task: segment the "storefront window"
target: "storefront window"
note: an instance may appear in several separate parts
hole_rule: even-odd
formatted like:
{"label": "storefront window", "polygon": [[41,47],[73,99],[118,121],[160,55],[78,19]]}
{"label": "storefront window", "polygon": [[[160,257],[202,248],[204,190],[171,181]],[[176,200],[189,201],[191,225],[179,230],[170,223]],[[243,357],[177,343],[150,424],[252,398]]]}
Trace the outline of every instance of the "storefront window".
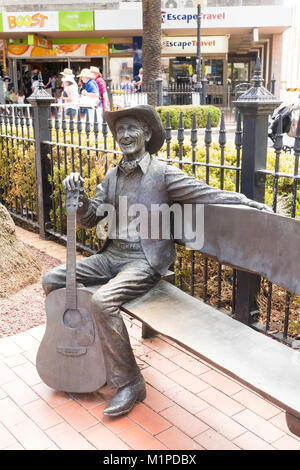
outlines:
{"label": "storefront window", "polygon": [[118,57],[114,58],[110,58],[110,75],[112,79],[112,83],[120,83],[125,75],[129,75],[131,81],[133,78],[133,58],[131,57]]}
{"label": "storefront window", "polygon": [[205,62],[205,74],[208,81],[208,85],[223,85],[223,59],[206,59]]}

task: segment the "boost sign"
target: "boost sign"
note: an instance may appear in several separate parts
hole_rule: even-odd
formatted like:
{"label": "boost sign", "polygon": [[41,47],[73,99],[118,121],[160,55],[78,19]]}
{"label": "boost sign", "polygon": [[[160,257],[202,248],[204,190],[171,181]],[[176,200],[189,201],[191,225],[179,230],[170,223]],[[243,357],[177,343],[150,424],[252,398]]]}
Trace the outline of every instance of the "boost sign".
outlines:
{"label": "boost sign", "polygon": [[15,32],[54,31],[58,31],[58,12],[51,11],[49,12],[45,11],[41,12],[37,11],[38,12],[9,12],[3,13],[3,32]]}

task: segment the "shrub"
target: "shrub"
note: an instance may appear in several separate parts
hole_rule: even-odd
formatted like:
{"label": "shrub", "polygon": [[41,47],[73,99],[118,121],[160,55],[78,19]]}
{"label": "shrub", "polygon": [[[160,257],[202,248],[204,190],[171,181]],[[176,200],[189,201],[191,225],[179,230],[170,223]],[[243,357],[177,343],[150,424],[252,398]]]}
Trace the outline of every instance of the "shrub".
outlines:
{"label": "shrub", "polygon": [[185,129],[191,129],[192,127],[193,114],[196,113],[196,118],[197,128],[206,127],[208,115],[209,112],[211,115],[211,127],[217,127],[219,123],[221,114],[220,110],[217,107],[209,105],[201,106],[187,105],[173,106],[164,106],[156,108],[162,120],[164,126],[166,126],[167,118],[167,114],[169,111],[170,118],[170,122],[171,128],[177,130],[179,125],[179,121],[180,111],[183,115],[183,125]]}

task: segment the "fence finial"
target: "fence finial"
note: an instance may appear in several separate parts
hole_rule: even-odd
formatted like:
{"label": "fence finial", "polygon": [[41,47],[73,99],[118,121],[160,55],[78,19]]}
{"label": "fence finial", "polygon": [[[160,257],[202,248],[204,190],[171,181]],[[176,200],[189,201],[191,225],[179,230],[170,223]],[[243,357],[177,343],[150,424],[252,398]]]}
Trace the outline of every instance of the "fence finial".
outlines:
{"label": "fence finial", "polygon": [[258,55],[256,62],[254,73],[252,81],[253,82],[255,87],[260,87],[264,81],[263,76],[262,78],[261,63],[260,58]]}

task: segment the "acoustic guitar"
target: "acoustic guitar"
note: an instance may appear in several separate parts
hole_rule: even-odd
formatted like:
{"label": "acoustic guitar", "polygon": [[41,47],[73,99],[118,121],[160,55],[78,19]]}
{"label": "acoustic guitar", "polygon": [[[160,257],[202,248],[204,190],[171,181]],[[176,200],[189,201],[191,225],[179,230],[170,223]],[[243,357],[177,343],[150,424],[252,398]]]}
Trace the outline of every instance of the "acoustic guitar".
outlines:
{"label": "acoustic guitar", "polygon": [[52,291],[46,298],[45,304],[47,317],[46,330],[38,351],[36,364],[37,370],[42,380],[50,387],[61,391],[77,393],[94,392],[106,383],[106,374],[101,343],[95,322],[89,307],[93,293],[86,288],[77,288],[76,283],[76,214],[79,203],[79,182],[75,190],[66,192],[67,232],[67,252],[66,287]]}

